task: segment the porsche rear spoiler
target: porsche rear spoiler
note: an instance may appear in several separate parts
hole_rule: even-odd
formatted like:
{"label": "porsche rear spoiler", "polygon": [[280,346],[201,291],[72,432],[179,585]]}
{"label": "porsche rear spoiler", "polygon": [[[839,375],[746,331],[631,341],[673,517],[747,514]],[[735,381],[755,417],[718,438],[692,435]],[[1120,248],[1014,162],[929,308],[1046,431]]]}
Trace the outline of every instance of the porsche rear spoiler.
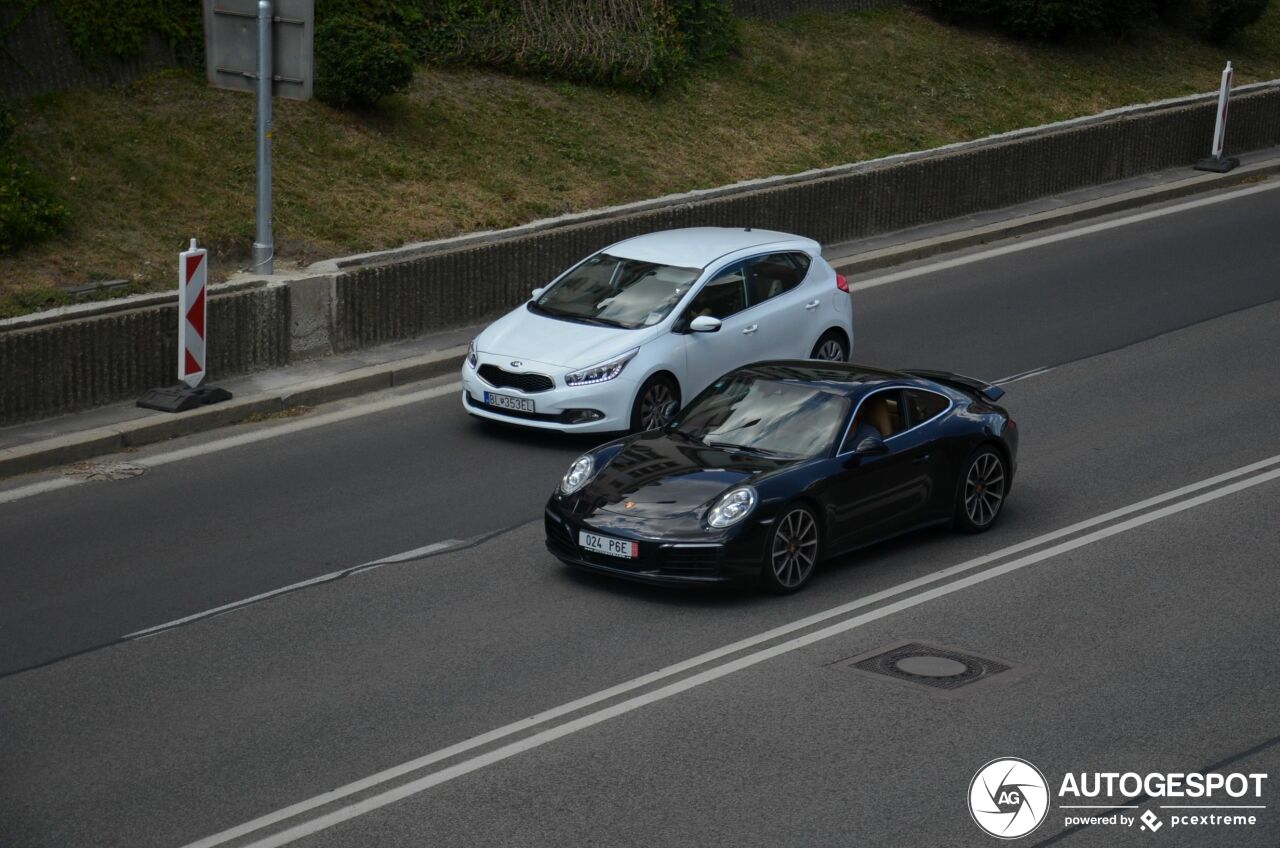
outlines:
{"label": "porsche rear spoiler", "polygon": [[920,369],[921,370],[908,370],[903,373],[940,383],[968,392],[974,393],[992,402],[999,400],[1005,394],[1005,390],[998,386],[972,378],[950,372]]}

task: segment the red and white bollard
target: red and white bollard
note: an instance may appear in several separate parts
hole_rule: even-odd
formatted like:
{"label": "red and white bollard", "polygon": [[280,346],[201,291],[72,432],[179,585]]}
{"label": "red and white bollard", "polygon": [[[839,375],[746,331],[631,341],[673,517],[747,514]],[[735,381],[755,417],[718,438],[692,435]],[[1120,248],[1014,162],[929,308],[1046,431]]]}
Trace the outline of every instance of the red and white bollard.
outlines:
{"label": "red and white bollard", "polygon": [[1233,79],[1233,70],[1232,63],[1228,61],[1222,75],[1216,115],[1214,135],[1211,150],[1211,155],[1197,163],[1196,169],[1224,173],[1238,166],[1240,162],[1236,157],[1224,157],[1225,143],[1225,134],[1228,115],[1230,91]]}
{"label": "red and white bollard", "polygon": [[178,308],[177,369],[179,385],[149,390],[137,403],[139,407],[171,412],[179,412],[230,399],[232,395],[227,390],[201,384],[206,374],[207,348],[207,250],[197,247],[196,239],[192,238],[189,249],[179,254],[178,270],[179,278]]}

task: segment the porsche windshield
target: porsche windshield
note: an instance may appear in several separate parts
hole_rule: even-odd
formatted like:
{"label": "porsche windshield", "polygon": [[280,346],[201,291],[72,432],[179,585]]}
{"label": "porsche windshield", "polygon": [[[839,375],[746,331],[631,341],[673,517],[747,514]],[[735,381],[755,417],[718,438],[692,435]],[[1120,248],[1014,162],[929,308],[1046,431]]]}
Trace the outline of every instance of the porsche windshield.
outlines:
{"label": "porsche windshield", "polygon": [[800,383],[740,376],[718,381],[692,404],[672,426],[689,438],[710,446],[753,451],[785,458],[809,458],[829,451],[849,412],[850,404],[848,398]]}
{"label": "porsche windshield", "polygon": [[657,324],[666,317],[698,278],[702,269],[676,267],[598,254],[573,269],[530,305],[531,310],[542,314],[590,323],[633,329]]}

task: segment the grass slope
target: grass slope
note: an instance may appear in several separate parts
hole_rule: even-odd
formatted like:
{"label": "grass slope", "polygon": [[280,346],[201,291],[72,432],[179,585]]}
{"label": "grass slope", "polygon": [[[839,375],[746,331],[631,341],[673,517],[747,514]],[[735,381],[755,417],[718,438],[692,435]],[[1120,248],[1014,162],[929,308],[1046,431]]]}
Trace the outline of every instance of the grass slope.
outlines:
{"label": "grass slope", "polygon": [[[304,262],[686,190],[920,149],[1133,103],[1215,89],[1226,58],[1235,60],[1238,84],[1280,77],[1280,3],[1228,48],[1208,46],[1155,26],[1126,41],[1090,47],[1022,44],[988,32],[951,28],[911,10],[801,16],[782,22],[744,21],[742,54],[701,71],[679,89],[656,98],[478,71],[422,69],[409,93],[389,99],[377,113],[351,114],[316,103],[276,102],[274,135],[277,249],[283,261]],[[253,105],[250,96],[207,89],[199,75],[183,71],[161,74],[121,89],[48,95],[16,103],[19,148],[56,186],[74,221],[64,237],[0,258],[0,316],[59,302],[51,287],[122,277],[135,280],[134,291],[174,286],[176,255],[191,235],[212,247],[219,278],[247,264],[254,219]]]}

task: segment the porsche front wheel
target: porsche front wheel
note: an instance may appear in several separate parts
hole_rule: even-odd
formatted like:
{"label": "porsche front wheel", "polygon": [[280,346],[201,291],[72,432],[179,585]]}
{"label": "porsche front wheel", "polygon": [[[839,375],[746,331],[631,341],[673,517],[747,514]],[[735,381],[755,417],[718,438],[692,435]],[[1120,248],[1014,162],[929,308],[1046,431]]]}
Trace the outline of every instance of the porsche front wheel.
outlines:
{"label": "porsche front wheel", "polygon": [[786,594],[797,591],[807,584],[815,570],[820,549],[820,531],[814,514],[805,506],[794,506],[787,509],[776,522],[770,535],[762,570],[762,581],[764,589],[773,594]]}

